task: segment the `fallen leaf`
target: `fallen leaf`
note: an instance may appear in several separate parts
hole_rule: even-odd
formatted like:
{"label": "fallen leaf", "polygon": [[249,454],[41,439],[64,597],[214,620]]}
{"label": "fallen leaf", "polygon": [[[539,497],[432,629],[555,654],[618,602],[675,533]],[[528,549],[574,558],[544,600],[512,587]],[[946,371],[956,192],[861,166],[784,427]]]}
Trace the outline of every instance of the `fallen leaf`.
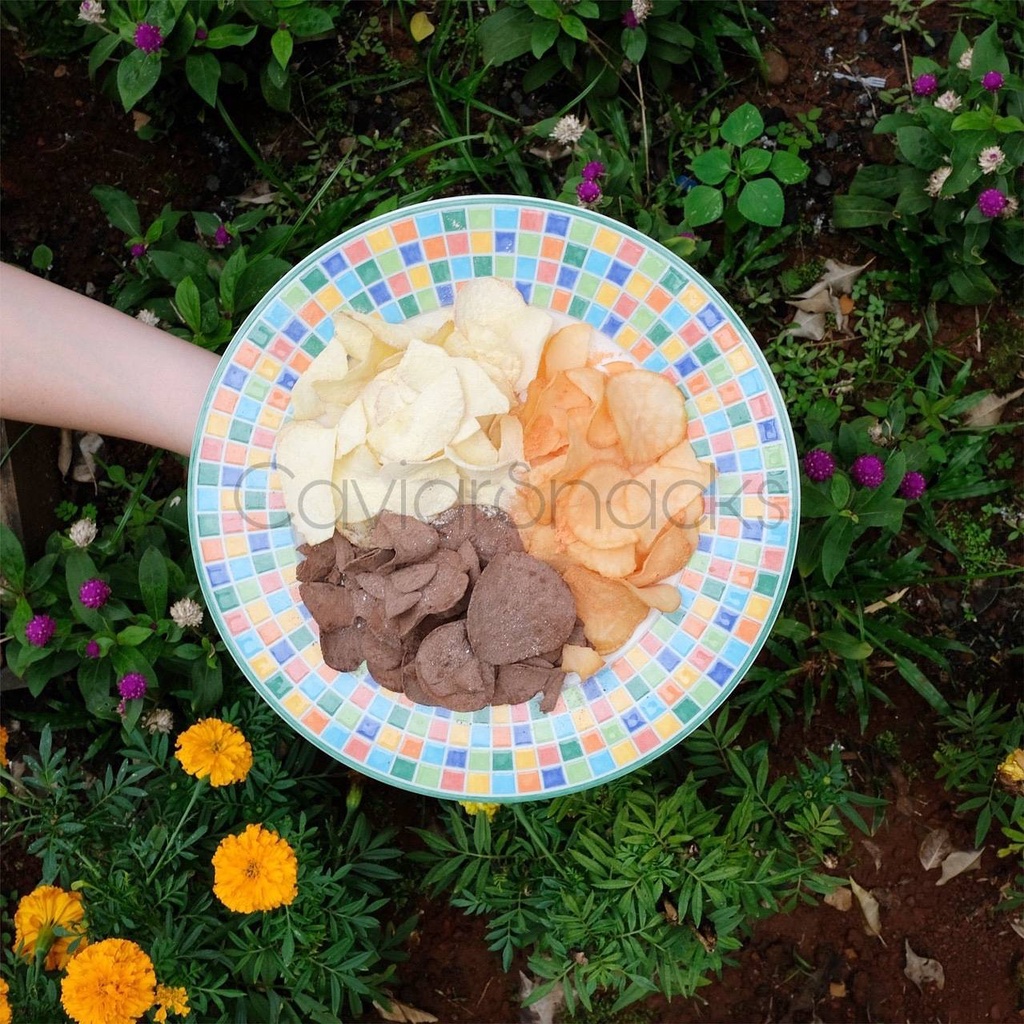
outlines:
{"label": "fallen leaf", "polygon": [[258,180],[242,193],[233,197],[239,204],[262,205],[270,204],[275,201],[280,193],[272,190],[268,181]]}
{"label": "fallen leaf", "polygon": [[827,313],[833,311],[833,298],[827,290],[823,289],[805,298],[788,299],[786,303],[807,312],[818,313]]}
{"label": "fallen leaf", "polygon": [[851,909],[853,897],[852,891],[847,887],[837,889],[825,896],[823,902],[837,910],[845,913]]}
{"label": "fallen leaf", "polygon": [[903,588],[878,601],[864,608],[865,614],[872,614],[885,609],[901,600],[904,595],[908,592],[909,588]]}
{"label": "fallen leaf", "polygon": [[671,924],[678,924],[679,922],[678,910],[668,899],[664,899],[664,915],[667,922]]}
{"label": "fallen leaf", "polygon": [[1000,422],[1003,408],[1024,394],[1024,388],[1005,396],[988,395],[969,411],[964,418],[965,426],[978,427],[994,426]]}
{"label": "fallen leaf", "polygon": [[521,1006],[519,1020],[521,1024],[552,1024],[561,1007],[564,1000],[564,991],[562,985],[557,985],[546,995],[528,1006],[522,1005],[537,985],[527,975],[520,971],[520,1002]]}
{"label": "fallen leaf", "polygon": [[952,846],[947,829],[932,829],[919,844],[918,853],[921,864],[925,870],[931,870],[940,866],[945,857],[952,852]]}
{"label": "fallen leaf", "polygon": [[61,428],[57,461],[58,468],[62,477],[66,477],[71,465],[73,452],[73,442],[71,429],[65,428]]}
{"label": "fallen leaf", "polygon": [[98,491],[98,485],[95,474],[96,464],[94,456],[105,442],[101,436],[93,432],[85,433],[79,440],[78,445],[80,456],[72,471],[72,476],[75,481],[85,483],[92,483]]}
{"label": "fallen leaf", "polygon": [[876,937],[885,945],[884,940],[881,935],[881,928],[878,902],[871,893],[864,889],[851,877],[849,880],[852,891],[858,902],[865,920],[867,933]]}
{"label": "fallen leaf", "polygon": [[941,963],[937,960],[918,956],[910,946],[909,941],[905,940],[906,965],[904,971],[905,976],[910,980],[921,990],[924,983],[933,984],[941,991],[944,987],[944,971]]}
{"label": "fallen leaf", "polygon": [[807,338],[818,342],[824,338],[826,325],[825,314],[821,312],[813,313],[798,309],[791,323],[785,332],[794,338]]}
{"label": "fallen leaf", "polygon": [[1013,919],[1010,923],[1011,928],[1020,938],[1024,939],[1024,921],[1017,919]]}
{"label": "fallen leaf", "polygon": [[854,284],[859,276],[874,260],[869,260],[866,264],[859,266],[848,265],[828,258],[824,265],[824,272],[817,282],[804,292],[793,297],[800,299],[809,299],[821,291],[829,291],[835,294],[850,294]]}
{"label": "fallen leaf", "polygon": [[438,1021],[437,1017],[427,1012],[412,1007],[397,1000],[390,999],[390,1008],[386,1009],[379,1003],[374,1000],[373,1005],[383,1020],[395,1024],[431,1024]]}
{"label": "fallen leaf", "polygon": [[414,41],[418,43],[434,33],[435,28],[428,15],[424,12],[417,12],[410,20],[410,32]]}
{"label": "fallen leaf", "polygon": [[844,982],[840,981],[834,981],[829,983],[829,993],[832,998],[844,998],[846,994],[846,987]]}
{"label": "fallen leaf", "polygon": [[940,878],[936,883],[937,887],[945,884],[963,872],[978,869],[985,847],[980,849],[967,851],[954,851],[948,854],[942,862],[942,873]]}
{"label": "fallen leaf", "polygon": [[132,110],[133,130],[137,132],[148,124],[152,120],[151,116],[143,112],[136,110]]}
{"label": "fallen leaf", "polygon": [[869,840],[861,840],[862,844],[871,856],[876,870],[880,870],[882,859],[881,850],[876,844]]}

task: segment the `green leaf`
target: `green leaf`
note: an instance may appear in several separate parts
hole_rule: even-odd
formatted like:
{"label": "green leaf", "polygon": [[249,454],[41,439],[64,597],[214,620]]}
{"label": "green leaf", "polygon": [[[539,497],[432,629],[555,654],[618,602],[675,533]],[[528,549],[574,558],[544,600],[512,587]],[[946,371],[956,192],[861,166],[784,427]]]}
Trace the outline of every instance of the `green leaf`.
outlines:
{"label": "green leaf", "polygon": [[728,175],[732,169],[730,154],[723,149],[711,149],[700,154],[691,162],[691,167],[695,176],[703,183],[709,185],[719,185]]}
{"label": "green leaf", "polygon": [[556,21],[540,19],[533,24],[531,36],[531,52],[536,59],[540,59],[554,44],[559,34],[559,27]]}
{"label": "green leaf", "polygon": [[74,550],[69,553],[65,565],[66,583],[74,614],[91,629],[102,632],[106,627],[106,623],[99,611],[89,608],[82,604],[79,595],[82,584],[90,579],[97,578],[99,574],[93,561],[84,550]]}
{"label": "green leaf", "polygon": [[295,35],[301,38],[330,32],[334,26],[333,19],[328,9],[307,3],[303,3],[286,12],[282,20],[287,24]]}
{"label": "green leaf", "polygon": [[807,178],[810,167],[800,158],[784,150],[778,150],[772,155],[769,170],[781,183],[787,185],[797,184]]}
{"label": "green leaf", "polygon": [[833,520],[826,528],[823,541],[821,561],[822,572],[825,583],[830,586],[846,564],[854,536],[854,523],[846,516]]}
{"label": "green leaf", "polygon": [[187,276],[177,285],[175,293],[175,306],[182,319],[194,333],[199,333],[201,329],[201,297],[197,286],[191,276]]}
{"label": "green leaf", "polygon": [[874,649],[871,644],[863,640],[859,640],[838,627],[821,633],[818,638],[825,649],[851,660],[865,660],[872,654]]}
{"label": "green leaf", "polygon": [[571,14],[563,14],[559,19],[559,24],[563,32],[572,38],[585,43],[588,37],[586,27],[580,19]]}
{"label": "green leaf", "polygon": [[97,185],[90,190],[90,194],[97,199],[110,223],[116,228],[131,236],[142,236],[142,231],[140,218],[136,202],[122,190],[106,185]]}
{"label": "green leaf", "polygon": [[193,90],[210,106],[216,106],[218,87],[221,74],[221,63],[213,53],[201,53],[199,54],[190,54],[186,57],[185,66],[186,77]]}
{"label": "green leaf", "polygon": [[698,185],[687,194],[684,200],[684,211],[687,224],[694,228],[702,226],[717,220],[722,214],[724,207],[724,201],[720,190],[704,185]]}
{"label": "green leaf", "polygon": [[150,639],[154,634],[152,629],[146,626],[136,625],[130,625],[119,631],[117,635],[117,643],[122,646],[131,647],[138,646]]}
{"label": "green leaf", "polygon": [[647,33],[641,28],[624,28],[621,34],[620,41],[623,54],[627,60],[634,64],[639,64],[647,50]]}
{"label": "green leaf", "polygon": [[838,510],[846,507],[849,501],[851,494],[851,486],[848,478],[842,474],[836,474],[832,479],[830,486],[830,493],[831,501]]}
{"label": "green leaf", "polygon": [[1024,121],[1017,117],[1013,116],[1007,117],[996,117],[994,125],[995,129],[1001,133],[1014,133],[1024,131]]}
{"label": "green leaf", "polygon": [[767,170],[772,161],[772,154],[766,150],[754,148],[743,151],[740,157],[740,170],[744,175],[755,176],[761,174]]}
{"label": "green leaf", "polygon": [[728,142],[739,147],[745,146],[763,133],[764,127],[763,119],[755,106],[748,102],[740,106],[727,117],[721,128],[721,136]]}
{"label": "green leaf", "polygon": [[999,37],[1000,20],[994,17],[988,28],[975,40],[972,61],[972,77],[980,78],[984,73],[993,70],[998,71],[1005,75],[1009,74],[1009,64]]}
{"label": "green leaf", "polygon": [[114,681],[113,667],[107,658],[93,660],[89,659],[83,660],[79,666],[77,677],[78,686],[88,711],[95,716],[106,719],[113,719],[117,717],[115,710],[117,701],[111,692]]}
{"label": "green leaf", "polygon": [[502,65],[530,52],[534,15],[529,9],[506,6],[500,9],[480,22],[476,32],[476,40],[481,49],[482,56],[485,63],[496,65]]}
{"label": "green leaf", "polygon": [[271,38],[271,49],[277,61],[281,68],[287,68],[294,46],[294,40],[292,34],[286,29],[280,29],[275,32]]}
{"label": "green leaf", "polygon": [[117,33],[102,37],[94,46],[90,53],[88,64],[88,74],[91,80],[94,76],[99,69],[114,52],[122,40]]}
{"label": "green leaf", "polygon": [[842,195],[834,197],[833,220],[835,227],[842,229],[858,229],[873,226],[884,226],[889,224],[893,217],[893,205],[883,200],[861,195]]}
{"label": "green leaf", "polygon": [[738,197],[737,205],[739,210],[748,221],[765,226],[774,227],[781,225],[785,207],[785,202],[781,187],[776,181],[770,178],[760,178],[746,184]]}
{"label": "green leaf", "polygon": [[906,127],[897,130],[897,145],[904,159],[913,166],[929,172],[939,166],[947,155],[947,151],[927,129],[918,127]]}
{"label": "green leaf", "polygon": [[191,704],[196,711],[202,711],[210,709],[220,699],[222,691],[222,676],[220,663],[215,658],[212,662],[204,657],[193,662],[191,674],[192,689]]}
{"label": "green leaf", "polygon": [[156,548],[151,546],[146,549],[139,563],[138,577],[140,590],[147,612],[154,620],[164,617],[167,607],[168,573],[164,555]]}
{"label": "green leaf", "polygon": [[0,573],[13,590],[19,593],[24,590],[26,574],[26,562],[22,546],[17,536],[7,525],[0,523]]}
{"label": "green leaf", "polygon": [[979,305],[991,301],[996,295],[998,290],[986,273],[978,266],[966,265],[952,271],[949,275],[950,286],[960,302],[969,305]]}
{"label": "green leaf", "polygon": [[204,45],[209,49],[220,49],[235,46],[243,46],[249,43],[255,36],[258,30],[258,26],[254,25],[247,27],[237,24],[227,24],[216,26],[210,30]]}
{"label": "green leaf", "polygon": [[894,652],[889,652],[895,664],[901,675],[934,709],[944,714],[949,712],[949,705],[946,699],[916,665],[904,656]]}
{"label": "green leaf", "polygon": [[239,247],[229,258],[223,267],[219,281],[219,291],[221,304],[227,312],[233,312],[235,307],[235,294],[238,282],[247,264],[244,247]]}
{"label": "green leaf", "polygon": [[141,50],[135,49],[119,62],[116,79],[118,91],[124,110],[129,111],[154,88],[160,77],[161,71],[161,60],[158,54],[146,54]]}
{"label": "green leaf", "polygon": [[993,125],[993,118],[990,113],[981,111],[967,111],[955,117],[951,125],[952,131],[978,130],[989,130]]}
{"label": "green leaf", "polygon": [[291,269],[291,264],[280,258],[269,256],[264,256],[249,264],[240,275],[236,290],[236,313],[250,308],[263,298],[273,285]]}

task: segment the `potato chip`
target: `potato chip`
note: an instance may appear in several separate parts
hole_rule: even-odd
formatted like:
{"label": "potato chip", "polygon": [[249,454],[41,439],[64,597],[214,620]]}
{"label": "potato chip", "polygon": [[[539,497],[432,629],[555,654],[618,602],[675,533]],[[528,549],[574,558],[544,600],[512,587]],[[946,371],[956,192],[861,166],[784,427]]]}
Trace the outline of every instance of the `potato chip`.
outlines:
{"label": "potato chip", "polygon": [[603,668],[605,660],[593,648],[575,645],[567,644],[563,646],[560,668],[567,673],[574,673],[578,675],[581,682],[584,682]]}
{"label": "potato chip", "polygon": [[347,375],[349,368],[349,353],[343,345],[335,339],[329,342],[295,383],[291,395],[291,401],[294,417],[300,420],[316,419],[326,412],[324,405],[314,386],[317,381],[341,380]]}
{"label": "potato chip", "polygon": [[335,454],[336,458],[341,458],[358,446],[365,443],[368,426],[368,422],[362,402],[354,402],[343,411],[336,426],[336,441]]}
{"label": "potato chip", "polygon": [[539,377],[550,379],[557,372],[586,366],[593,337],[593,329],[587,324],[581,322],[568,325],[560,329],[549,338],[545,346],[539,371]]}
{"label": "potato chip", "polygon": [[662,612],[669,613],[676,611],[681,604],[681,594],[677,587],[663,583],[639,587],[627,580],[624,583],[629,587],[632,593],[650,607]]}
{"label": "potato chip", "polygon": [[462,387],[465,405],[465,417],[472,418],[507,413],[510,408],[509,398],[477,363],[464,357],[449,357],[450,362],[454,365]]}
{"label": "potato chip", "polygon": [[393,349],[404,350],[414,341],[422,341],[439,330],[451,317],[451,310],[440,309],[416,316],[402,323],[392,323],[376,315],[357,312],[349,312],[348,316],[370,330],[375,337]]}
{"label": "potato chip", "polygon": [[628,577],[637,570],[636,544],[629,544],[618,547],[601,549],[593,547],[580,541],[575,541],[566,545],[566,553],[572,561],[611,579]]}
{"label": "potato chip", "polygon": [[608,654],[622,647],[630,638],[637,627],[649,614],[649,606],[621,581],[607,579],[581,566],[571,565],[562,572],[563,579],[572,591],[577,607],[577,613],[584,625],[584,633],[598,654]]}
{"label": "potato chip", "polygon": [[326,427],[314,421],[291,421],[280,429],[276,446],[276,462],[286,508],[296,529],[307,543],[313,545],[328,539],[333,535],[335,521],[337,517],[336,497],[331,485],[335,458],[336,433],[333,427]]}
{"label": "potato chip", "polygon": [[370,351],[375,336],[367,327],[343,313],[336,313],[333,319],[334,329],[334,339],[344,347],[350,357],[357,363],[365,361]]}
{"label": "potato chip", "polygon": [[462,421],[465,406],[461,387],[457,373],[452,367],[449,374],[436,380],[387,420],[370,429],[367,436],[368,443],[382,461],[419,461],[427,459],[443,451],[455,435]]}
{"label": "potato chip", "polygon": [[662,454],[678,444],[683,439],[686,423],[684,398],[678,388],[666,378],[648,371],[632,370],[617,375],[609,379],[606,389],[608,408],[618,433],[627,462],[633,466],[646,465],[657,460]]}
{"label": "potato chip", "polygon": [[660,582],[678,573],[689,561],[696,546],[697,532],[695,527],[681,527],[670,523],[659,533],[639,570],[628,577],[628,581],[639,588]]}

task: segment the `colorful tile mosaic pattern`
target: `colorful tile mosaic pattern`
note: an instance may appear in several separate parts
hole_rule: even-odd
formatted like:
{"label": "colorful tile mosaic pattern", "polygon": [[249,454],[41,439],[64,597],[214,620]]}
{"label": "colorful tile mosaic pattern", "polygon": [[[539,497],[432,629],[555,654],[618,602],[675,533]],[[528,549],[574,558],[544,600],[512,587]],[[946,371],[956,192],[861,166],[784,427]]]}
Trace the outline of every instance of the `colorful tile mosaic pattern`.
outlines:
{"label": "colorful tile mosaic pattern", "polygon": [[[435,201],[383,215],[336,239],[304,260],[265,297],[239,331],[217,370],[197,431],[190,468],[190,521],[198,570],[208,604],[226,644],[260,694],[305,738],[351,767],[396,786],[440,797],[512,802],[567,794],[618,777],[667,750],[703,722],[738,684],[767,636],[782,602],[795,554],[799,493],[796,453],[788,418],[768,366],[738,316],[696,272],[655,242],[595,212],[543,200],[484,196]],[[688,397],[689,436],[699,457],[714,461],[717,473],[698,550],[679,580],[683,601],[678,613],[657,616],[618,657],[584,685],[568,685],[554,713],[541,714],[537,702],[462,713],[421,706],[381,688],[362,672],[339,673],[323,665],[315,626],[297,596],[295,539],[285,512],[273,455],[276,432],[289,416],[290,388],[332,336],[332,313],[347,309],[376,313],[393,322],[452,303],[460,283],[489,274],[513,281],[529,303],[587,321],[643,366],[677,380]]]}

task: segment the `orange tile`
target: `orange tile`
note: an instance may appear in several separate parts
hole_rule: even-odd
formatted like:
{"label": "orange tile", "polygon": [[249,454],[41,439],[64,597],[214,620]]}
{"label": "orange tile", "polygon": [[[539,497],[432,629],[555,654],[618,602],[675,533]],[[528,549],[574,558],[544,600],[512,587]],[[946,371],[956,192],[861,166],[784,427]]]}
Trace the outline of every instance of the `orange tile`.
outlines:
{"label": "orange tile", "polygon": [[539,792],[541,789],[541,780],[539,772],[525,772],[518,776],[518,790],[521,792]]}
{"label": "orange tile", "polygon": [[409,242],[417,239],[418,233],[414,222],[411,218],[397,223],[392,226],[392,232],[397,242],[402,243]]}
{"label": "orange tile", "polygon": [[315,301],[311,300],[303,306],[299,312],[300,317],[309,325],[316,325],[327,315]]}
{"label": "orange tile", "polygon": [[429,260],[434,260],[444,258],[447,254],[444,238],[439,236],[425,239],[422,243],[425,256]]}
{"label": "orange tile", "polygon": [[314,707],[302,720],[305,725],[313,732],[318,735],[321,733],[328,723],[329,719],[320,709]]}

